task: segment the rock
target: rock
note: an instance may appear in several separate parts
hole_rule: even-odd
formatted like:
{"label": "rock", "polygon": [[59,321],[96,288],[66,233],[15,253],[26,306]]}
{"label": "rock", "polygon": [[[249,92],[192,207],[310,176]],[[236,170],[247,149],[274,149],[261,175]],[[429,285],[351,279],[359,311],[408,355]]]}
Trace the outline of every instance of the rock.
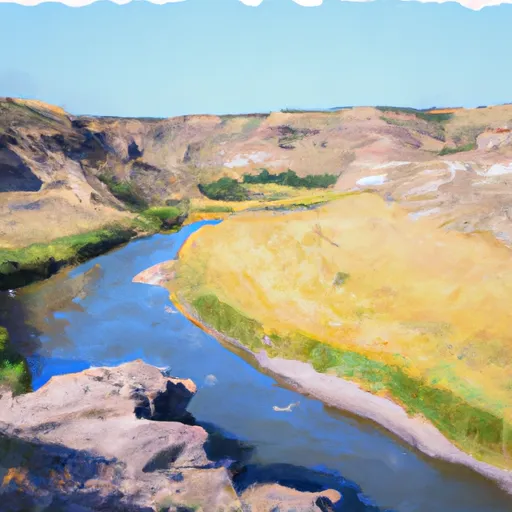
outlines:
{"label": "rock", "polygon": [[155,500],[161,510],[172,512],[188,510],[192,511],[213,512],[238,512],[242,510],[242,505],[232,486],[228,471],[224,468],[204,470],[186,469],[179,472],[180,477],[173,482],[171,494],[162,492]]}
{"label": "rock", "polygon": [[302,492],[276,484],[265,484],[253,486],[247,489],[241,496],[242,502],[249,512],[324,512],[332,510],[333,505],[340,501],[341,497],[340,493],[334,490],[328,490],[316,493]]}
{"label": "rock", "polygon": [[[203,448],[208,436],[203,428],[172,421],[150,421],[154,419],[182,418],[186,416],[186,406],[197,389],[192,381],[166,378],[157,369],[139,360],[113,368],[94,368],[76,374],[54,377],[36,392],[16,397],[6,396],[0,400],[1,417],[0,424],[0,494],[12,512],[30,509],[31,504],[49,503],[56,510],[70,510],[72,505],[87,507],[91,510],[154,510],[155,496],[177,492],[177,483],[169,478],[170,474],[183,469],[187,475],[181,484],[179,503],[186,503],[187,496],[193,496],[198,482],[211,479],[211,464]],[[237,503],[236,494],[227,475],[216,492],[218,496],[232,495]],[[225,506],[227,497],[219,499]],[[214,482],[208,488],[214,492]]]}
{"label": "rock", "polygon": [[[228,470],[209,460],[204,447],[209,435],[202,427],[184,423],[194,421],[185,408],[197,390],[193,381],[166,377],[158,369],[139,360],[113,368],[92,368],[79,373],[55,377],[36,392],[14,397],[9,392],[0,396],[0,500],[2,512],[25,512],[29,510],[50,510],[54,512],[150,512],[155,511],[240,512],[243,506],[233,487]],[[276,485],[263,485],[249,489],[243,495],[243,500],[252,511],[328,511],[331,503],[339,499],[338,492],[304,493]]]}

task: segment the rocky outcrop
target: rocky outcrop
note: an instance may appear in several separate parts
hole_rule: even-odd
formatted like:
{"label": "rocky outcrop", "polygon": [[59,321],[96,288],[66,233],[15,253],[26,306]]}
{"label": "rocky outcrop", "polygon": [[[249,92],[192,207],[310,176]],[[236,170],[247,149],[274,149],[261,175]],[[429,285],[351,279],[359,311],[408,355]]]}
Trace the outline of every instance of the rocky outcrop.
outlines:
{"label": "rocky outcrop", "polygon": [[341,495],[337,491],[331,490],[316,493],[308,492],[302,492],[275,484],[267,484],[252,487],[245,491],[241,497],[249,512],[282,512],[286,511],[307,512],[323,512],[335,510],[332,507],[341,500]]}
{"label": "rocky outcrop", "polygon": [[[57,511],[179,511],[193,510],[234,512],[246,508],[234,489],[228,469],[209,460],[204,447],[209,435],[202,427],[193,424],[193,418],[185,409],[197,390],[193,381],[165,377],[161,371],[139,360],[113,368],[93,368],[76,374],[54,377],[36,392],[14,397],[5,393],[0,398],[0,496],[2,511],[14,512],[39,509]],[[245,493],[249,504],[264,503],[265,491],[254,489]],[[293,503],[293,510],[317,510],[309,508],[295,508],[298,492],[290,490],[293,501],[284,492],[283,510],[291,510],[286,503]],[[305,496],[304,503],[311,502],[310,496]],[[256,508],[250,510],[269,510],[273,508]],[[275,501],[275,493],[268,498]]]}
{"label": "rocky outcrop", "polygon": [[[200,427],[173,421],[151,421],[151,419],[183,419],[185,409],[196,390],[193,381],[165,378],[159,370],[140,361],[113,368],[93,368],[80,373],[53,378],[37,392],[13,398],[6,396],[0,402],[2,413],[0,428],[5,442],[24,445],[26,456],[10,464],[10,454],[17,453],[17,449],[9,449],[1,463],[4,467],[2,494],[9,504],[11,510],[24,510],[17,506],[20,492],[25,501],[56,503],[66,507],[75,503],[95,510],[106,506],[110,510],[154,510],[156,497],[178,495],[183,487],[188,488],[188,483],[179,475],[181,470],[186,469],[195,482],[209,479],[207,470],[211,465],[203,449],[208,434]],[[236,509],[237,500],[235,495],[233,502]]]}

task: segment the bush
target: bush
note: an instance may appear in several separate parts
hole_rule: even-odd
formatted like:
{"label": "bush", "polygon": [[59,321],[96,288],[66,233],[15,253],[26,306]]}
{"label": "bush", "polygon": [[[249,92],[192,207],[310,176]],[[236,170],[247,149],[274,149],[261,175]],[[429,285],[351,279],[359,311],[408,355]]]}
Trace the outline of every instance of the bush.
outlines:
{"label": "bush", "polygon": [[333,285],[337,287],[344,285],[347,280],[350,276],[350,274],[343,272],[337,272],[335,278],[333,282]]}
{"label": "bush", "polygon": [[167,206],[165,207],[155,207],[144,211],[142,215],[148,218],[157,220],[161,227],[172,227],[180,224],[180,217],[182,213],[180,209],[174,206]]}
{"label": "bush", "polygon": [[444,147],[439,153],[440,156],[457,153],[460,152],[470,151],[476,149],[476,144],[474,143],[470,143],[465,145],[456,147]]}
{"label": "bush", "polygon": [[119,181],[115,176],[108,174],[97,175],[99,180],[106,184],[112,194],[118,199],[126,204],[131,210],[140,211],[146,209],[148,204],[136,184],[130,181]]}
{"label": "bush", "polygon": [[177,219],[180,215],[180,211],[177,207],[171,206],[164,207],[157,207],[151,208],[143,212],[144,215],[157,218],[163,222]]}
{"label": "bush", "polygon": [[247,191],[237,180],[226,177],[224,177],[216,181],[205,185],[199,184],[198,187],[201,193],[207,197],[214,200],[235,201],[243,201],[249,199],[249,195]]}
{"label": "bush", "polygon": [[30,374],[25,360],[19,355],[14,352],[10,346],[8,333],[5,328],[0,327],[0,387],[5,387],[12,390],[13,394],[19,394],[30,390]]}
{"label": "bush", "polygon": [[247,184],[266,184],[271,183],[286,186],[296,187],[297,188],[302,187],[310,189],[315,188],[327,188],[335,184],[338,178],[336,175],[325,174],[319,175],[307,175],[306,177],[302,178],[297,175],[295,171],[289,169],[285,172],[273,175],[266,169],[262,169],[258,175],[253,175],[245,174],[242,181]]}

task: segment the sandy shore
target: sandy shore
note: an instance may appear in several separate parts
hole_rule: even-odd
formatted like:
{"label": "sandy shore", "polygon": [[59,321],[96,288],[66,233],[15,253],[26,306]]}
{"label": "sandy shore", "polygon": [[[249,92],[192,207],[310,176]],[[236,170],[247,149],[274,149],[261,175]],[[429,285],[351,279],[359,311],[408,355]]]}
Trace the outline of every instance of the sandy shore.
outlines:
{"label": "sandy shore", "polygon": [[[269,358],[264,350],[254,353],[235,339],[227,336],[204,324],[189,305],[181,298],[173,294],[171,298],[176,308],[187,318],[203,330],[225,344],[242,350],[249,355],[260,368],[299,393],[319,400],[329,406],[373,421],[404,441],[428,456],[452,463],[463,465],[494,481],[508,493],[512,495],[512,471],[507,471],[477,460],[454,445],[434,426],[422,418],[410,417],[402,407],[388,399],[374,395],[361,389],[358,385],[335,376],[319,373],[308,363],[280,358]],[[164,287],[175,275],[168,271],[173,267],[170,261],[150,268],[135,277],[133,282],[142,282]]]}

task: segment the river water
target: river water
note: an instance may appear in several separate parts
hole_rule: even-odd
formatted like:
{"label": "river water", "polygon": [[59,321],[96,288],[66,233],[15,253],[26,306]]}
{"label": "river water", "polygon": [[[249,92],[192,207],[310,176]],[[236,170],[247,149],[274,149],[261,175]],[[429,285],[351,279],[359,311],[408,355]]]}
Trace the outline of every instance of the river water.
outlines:
{"label": "river water", "polygon": [[[163,288],[132,282],[134,276],[152,265],[174,258],[179,248],[189,235],[207,222],[201,222],[186,227],[177,233],[140,239],[80,266],[18,291],[14,296],[4,293],[0,295],[0,309],[3,313],[2,322],[7,323],[13,339],[28,358],[33,375],[33,388],[37,389],[55,375],[83,370],[92,366],[115,365],[138,358],[160,367],[169,367],[173,376],[193,379],[199,387],[189,409],[198,422],[227,442],[216,444],[217,457],[238,458],[243,451],[245,468],[235,480],[241,488],[255,482],[276,481],[304,490],[317,490],[328,487],[339,489],[345,498],[338,510],[344,512],[511,512],[512,499],[490,482],[465,468],[430,459],[411,449],[374,424],[330,409],[318,401],[309,399],[279,385],[275,380],[257,370],[241,355],[228,350],[177,312]],[[301,402],[291,413],[273,411],[273,405],[284,407],[293,402]]]}

